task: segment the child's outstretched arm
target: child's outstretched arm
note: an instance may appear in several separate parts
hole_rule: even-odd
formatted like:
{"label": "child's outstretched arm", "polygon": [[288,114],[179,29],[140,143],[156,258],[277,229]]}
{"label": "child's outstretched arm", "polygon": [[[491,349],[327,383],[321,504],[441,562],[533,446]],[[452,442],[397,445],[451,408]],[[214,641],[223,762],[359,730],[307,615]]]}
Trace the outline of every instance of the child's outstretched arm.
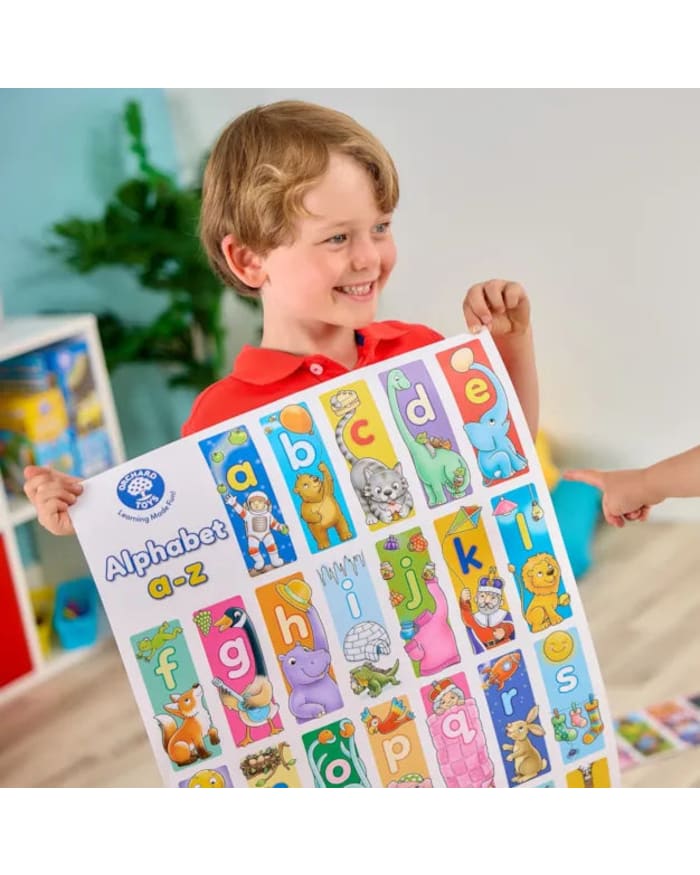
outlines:
{"label": "child's outstretched arm", "polygon": [[537,433],[539,418],[539,392],[532,331],[529,299],[523,287],[518,283],[495,279],[470,287],[462,305],[466,323],[470,331],[477,332],[485,327],[489,329],[505,365],[519,399],[533,439]]}
{"label": "child's outstretched arm", "polygon": [[608,523],[621,528],[626,520],[647,520],[650,507],[672,497],[700,497],[700,446],[691,449],[645,468],[616,471],[576,470],[565,472],[565,478],[585,482],[603,490],[603,513]]}
{"label": "child's outstretched arm", "polygon": [[36,509],[39,523],[54,535],[66,535],[75,534],[68,510],[84,489],[79,479],[48,467],[28,466],[24,469],[24,492]]}

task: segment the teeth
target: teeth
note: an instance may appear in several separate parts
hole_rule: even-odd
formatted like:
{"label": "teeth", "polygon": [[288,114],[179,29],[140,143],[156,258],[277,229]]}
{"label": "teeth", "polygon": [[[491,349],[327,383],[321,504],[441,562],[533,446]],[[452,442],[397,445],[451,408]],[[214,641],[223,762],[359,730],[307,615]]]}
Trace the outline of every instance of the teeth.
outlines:
{"label": "teeth", "polygon": [[370,293],[373,283],[372,282],[361,285],[345,286],[338,287],[342,292],[353,295],[365,295]]}

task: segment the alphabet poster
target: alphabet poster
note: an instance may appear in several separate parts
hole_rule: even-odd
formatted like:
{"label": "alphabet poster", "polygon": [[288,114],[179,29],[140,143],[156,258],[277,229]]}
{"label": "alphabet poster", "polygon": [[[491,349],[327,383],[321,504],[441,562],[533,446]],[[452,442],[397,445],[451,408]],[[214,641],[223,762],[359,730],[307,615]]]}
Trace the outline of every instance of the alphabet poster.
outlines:
{"label": "alphabet poster", "polygon": [[284,787],[606,787],[620,784],[615,733],[591,637],[552,505],[518,400],[490,335],[464,334],[345,375],[145,454],[86,481],[83,498],[70,513],[111,624],[164,784],[179,787],[279,788]]}

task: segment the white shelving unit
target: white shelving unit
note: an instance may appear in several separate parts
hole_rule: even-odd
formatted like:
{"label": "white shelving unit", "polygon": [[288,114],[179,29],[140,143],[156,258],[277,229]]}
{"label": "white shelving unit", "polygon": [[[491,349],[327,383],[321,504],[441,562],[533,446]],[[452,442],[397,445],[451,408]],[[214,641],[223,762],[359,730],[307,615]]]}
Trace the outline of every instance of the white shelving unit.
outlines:
{"label": "white shelving unit", "polygon": [[[7,318],[0,322],[0,362],[37,350],[57,342],[80,337],[86,342],[93,377],[102,408],[105,428],[109,437],[114,465],[125,460],[124,447],[95,317],[86,314],[74,316],[59,316],[47,315]],[[53,652],[46,658],[42,652],[30,596],[31,569],[23,567],[17,536],[18,527],[34,519],[36,515],[33,507],[23,496],[8,495],[0,478],[0,535],[3,541],[22,623],[24,636],[32,662],[31,670],[0,688],[0,702],[39,680],[87,656],[92,647]],[[55,549],[61,554],[82,556],[75,537],[55,538]],[[3,618],[0,616],[0,650],[2,650]],[[88,573],[86,563],[83,572]]]}

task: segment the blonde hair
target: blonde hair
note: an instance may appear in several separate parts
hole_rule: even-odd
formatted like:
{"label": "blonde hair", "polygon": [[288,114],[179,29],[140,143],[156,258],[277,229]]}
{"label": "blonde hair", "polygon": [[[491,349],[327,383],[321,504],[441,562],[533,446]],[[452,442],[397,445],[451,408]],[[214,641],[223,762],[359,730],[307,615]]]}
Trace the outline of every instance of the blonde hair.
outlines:
{"label": "blonde hair", "polygon": [[295,219],[308,214],[302,204],[305,194],[326,172],[331,151],[350,156],[367,170],[375,192],[378,207],[383,212],[393,212],[399,197],[398,175],[392,159],[380,141],[351,117],[338,111],[302,101],[282,101],[251,109],[235,119],[220,135],[212,150],[204,173],[199,235],[213,270],[228,285],[245,295],[257,294],[257,290],[246,285],[231,271],[221,250],[221,242],[228,234],[260,256],[292,240]]}

